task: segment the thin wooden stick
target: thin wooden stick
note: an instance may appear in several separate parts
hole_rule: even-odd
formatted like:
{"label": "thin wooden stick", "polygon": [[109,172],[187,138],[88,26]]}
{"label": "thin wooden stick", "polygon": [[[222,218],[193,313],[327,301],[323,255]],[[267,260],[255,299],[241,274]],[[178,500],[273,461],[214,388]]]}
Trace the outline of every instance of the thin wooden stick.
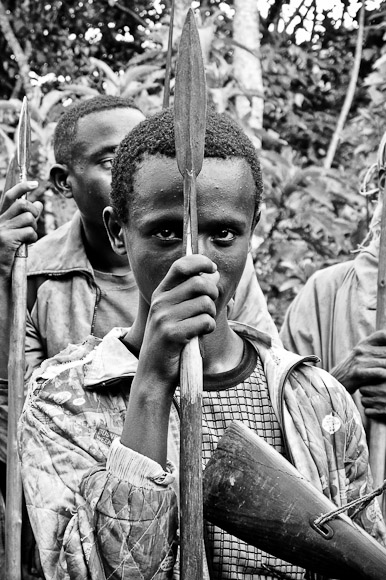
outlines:
{"label": "thin wooden stick", "polygon": [[[379,194],[383,197],[382,205],[381,225],[380,242],[378,266],[376,328],[378,330],[386,329],[386,210],[385,189],[380,183],[380,190]],[[370,465],[374,481],[374,487],[379,487],[383,482],[385,478],[386,456],[386,424],[375,419],[370,419],[370,438],[369,443]],[[384,162],[386,147],[386,136],[384,136],[379,147],[378,154],[378,172],[384,167]],[[381,508],[383,503],[381,495],[380,500]]]}
{"label": "thin wooden stick", "polygon": [[[9,381],[8,396],[7,470],[6,527],[6,580],[21,580],[21,537],[22,515],[22,486],[17,444],[17,424],[22,410],[24,398],[25,350],[26,314],[27,280],[27,247],[23,243],[17,251],[14,262],[12,274],[12,319],[11,323],[8,374]],[[30,126],[27,97],[23,101],[19,124],[17,155],[17,160],[20,171],[20,181],[26,181],[29,164],[30,136]]]}
{"label": "thin wooden stick", "polygon": [[346,119],[351,107],[354,96],[357,83],[358,77],[362,54],[362,49],[364,33],[364,26],[365,6],[363,1],[362,3],[359,16],[359,25],[356,46],[354,61],[352,69],[350,81],[346,93],[345,99],[337,122],[336,127],[329,146],[324,163],[324,167],[328,169],[331,167],[339,142]]}
{"label": "thin wooden stick", "polygon": [[[193,12],[189,10],[182,32],[179,49],[174,103],[176,152],[178,168],[183,177],[184,197],[184,243],[186,255],[198,252],[198,242],[196,196],[196,179],[202,167],[204,154],[206,111],[206,96],[205,75],[200,43]],[[198,336],[184,348],[181,358],[180,380],[181,402],[181,438],[180,473],[181,495],[180,503],[181,523],[181,580],[203,580],[203,512],[202,489],[202,361],[200,353]]]}
{"label": "thin wooden stick", "polygon": [[169,108],[170,98],[170,87],[171,73],[172,59],[173,37],[174,20],[175,6],[175,1],[173,0],[171,2],[170,15],[170,19],[168,41],[168,46],[166,63],[165,78],[164,86],[163,103],[163,109]]}

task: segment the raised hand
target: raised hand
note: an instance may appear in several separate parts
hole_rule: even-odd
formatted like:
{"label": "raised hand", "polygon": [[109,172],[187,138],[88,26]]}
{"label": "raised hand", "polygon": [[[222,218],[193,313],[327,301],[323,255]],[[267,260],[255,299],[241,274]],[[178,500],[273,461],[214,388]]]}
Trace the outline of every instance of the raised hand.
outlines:
{"label": "raised hand", "polygon": [[369,336],[358,343],[344,360],[331,370],[331,374],[340,381],[351,394],[359,389],[362,396],[362,403],[368,416],[377,418],[383,415],[386,419],[386,331],[376,331]]}
{"label": "raised hand", "polygon": [[38,201],[32,202],[25,199],[20,199],[23,195],[37,188],[39,182],[33,181],[26,181],[18,184],[8,190],[4,196],[0,216],[0,275],[10,278],[15,252],[22,243],[30,244],[37,240],[37,222],[42,210],[42,204]]}

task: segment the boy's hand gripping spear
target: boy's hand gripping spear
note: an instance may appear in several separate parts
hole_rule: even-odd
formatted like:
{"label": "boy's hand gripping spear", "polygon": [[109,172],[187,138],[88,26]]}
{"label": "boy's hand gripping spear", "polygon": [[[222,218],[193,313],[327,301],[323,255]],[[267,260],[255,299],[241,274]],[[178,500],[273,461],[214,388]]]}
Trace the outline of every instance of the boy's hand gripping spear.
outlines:
{"label": "boy's hand gripping spear", "polygon": [[[8,398],[7,470],[6,527],[6,580],[21,580],[21,535],[22,513],[22,487],[17,446],[17,424],[22,410],[24,398],[25,350],[26,314],[27,280],[27,246],[23,243],[16,252],[12,273],[12,316],[10,336],[8,372],[9,381]],[[17,159],[20,175],[20,181],[26,181],[29,164],[30,140],[30,122],[27,97],[24,97],[18,128]]]}
{"label": "boy's hand gripping spear", "polygon": [[[189,9],[180,40],[176,79],[174,104],[176,156],[178,168],[183,178],[184,202],[184,250],[187,256],[198,252],[198,239],[196,193],[196,179],[202,168],[204,154],[206,111],[206,94],[205,75],[198,33],[193,12]],[[203,511],[202,488],[202,361],[197,336],[187,344],[182,352],[180,373],[181,409],[181,448],[180,473],[181,495],[180,505],[181,525],[181,580],[203,580]]]}

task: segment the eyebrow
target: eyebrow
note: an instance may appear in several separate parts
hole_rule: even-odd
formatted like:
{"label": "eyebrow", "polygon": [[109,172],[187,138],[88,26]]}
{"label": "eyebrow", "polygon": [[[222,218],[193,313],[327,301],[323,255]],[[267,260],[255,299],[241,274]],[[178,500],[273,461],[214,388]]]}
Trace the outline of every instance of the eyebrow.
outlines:
{"label": "eyebrow", "polygon": [[[90,158],[93,159],[102,155],[109,154],[115,154],[119,144],[108,143],[98,147],[90,154]],[[78,151],[81,156],[89,145],[87,142],[81,141],[76,143],[74,151]]]}
{"label": "eyebrow", "polygon": [[[147,229],[161,226],[163,224],[174,226],[183,223],[183,207],[181,203],[181,207],[177,207],[165,214],[163,210],[152,214],[152,218],[146,215],[136,218],[137,220],[138,227]],[[245,223],[244,216],[236,211],[233,215],[221,216],[218,218],[207,219],[206,222],[207,226],[215,228],[218,227],[226,227],[237,230],[243,230]],[[200,223],[200,216],[197,217]]]}
{"label": "eyebrow", "polygon": [[103,156],[101,155],[111,154],[115,155],[118,145],[106,145],[102,147],[97,149],[93,152],[91,153],[90,157],[93,158]]}

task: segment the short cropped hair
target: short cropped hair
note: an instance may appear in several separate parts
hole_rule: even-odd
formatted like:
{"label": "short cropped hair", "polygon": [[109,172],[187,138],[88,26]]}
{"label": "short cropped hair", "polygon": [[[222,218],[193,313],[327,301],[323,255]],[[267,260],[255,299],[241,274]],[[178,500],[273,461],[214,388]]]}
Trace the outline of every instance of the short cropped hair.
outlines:
{"label": "short cropped hair", "polygon": [[70,165],[72,163],[73,149],[77,134],[77,126],[79,119],[97,112],[119,108],[129,108],[139,110],[133,99],[107,95],[100,95],[84,101],[82,101],[71,106],[66,111],[60,118],[55,129],[54,136],[54,149],[55,159],[57,163]]}
{"label": "short cropped hair", "polygon": [[[110,196],[111,204],[122,223],[127,223],[129,212],[128,208],[129,198],[133,191],[133,182],[135,173],[145,154],[154,155],[158,154],[173,158],[176,156],[174,126],[174,117],[172,109],[167,109],[148,118],[137,125],[123,140],[118,148],[113,162],[112,173],[112,188]],[[210,109],[207,114],[204,157],[209,158],[241,158],[245,159],[251,170],[255,186],[255,207],[253,224],[257,225],[263,188],[260,164],[255,148],[250,140],[238,125],[227,114],[219,114]]]}

